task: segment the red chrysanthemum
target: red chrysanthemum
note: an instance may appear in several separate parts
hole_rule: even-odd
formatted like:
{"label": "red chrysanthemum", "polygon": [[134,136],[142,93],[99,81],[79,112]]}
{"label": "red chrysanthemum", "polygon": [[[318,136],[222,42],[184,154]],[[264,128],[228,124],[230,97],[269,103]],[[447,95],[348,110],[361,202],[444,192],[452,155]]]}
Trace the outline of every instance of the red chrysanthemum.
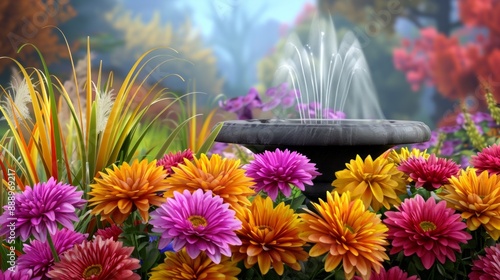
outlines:
{"label": "red chrysanthemum", "polygon": [[406,160],[403,160],[397,169],[407,174],[415,183],[415,187],[418,188],[422,187],[430,191],[437,189],[448,182],[451,177],[457,175],[460,170],[460,166],[451,159],[439,158],[432,154],[427,159],[424,157],[410,157]]}
{"label": "red chrysanthemum", "polygon": [[471,157],[471,164],[477,169],[477,173],[480,174],[481,172],[486,170],[490,174],[496,174],[500,175],[500,145],[496,144],[485,148],[479,152],[475,155]]}
{"label": "red chrysanthemum", "polygon": [[74,247],[63,254],[59,262],[54,265],[47,275],[53,279],[67,280],[80,279],[107,280],[141,280],[140,276],[132,271],[140,268],[139,260],[134,258],[130,257],[134,249],[133,247],[123,247],[121,242],[116,242],[111,239],[107,239],[97,236],[95,240],[91,241],[85,241],[81,244]]}
{"label": "red chrysanthemum", "polygon": [[392,242],[392,248],[390,253],[393,254],[403,251],[405,256],[410,256],[416,254],[421,260],[424,267],[428,270],[434,263],[437,258],[443,265],[447,259],[452,261],[456,260],[455,252],[461,252],[460,245],[473,237],[465,231],[466,225],[462,220],[460,214],[455,214],[454,210],[446,207],[446,202],[442,201],[437,204],[433,197],[425,201],[419,194],[413,198],[407,199],[398,207],[398,211],[388,211],[384,214],[388,217],[383,221],[389,227],[388,237]]}
{"label": "red chrysanthemum", "polygon": [[189,149],[185,149],[187,150],[177,152],[175,153],[171,152],[167,154],[164,155],[161,159],[157,161],[157,166],[162,166],[167,173],[168,174],[172,174],[173,172],[172,167],[176,167],[180,164],[184,164],[184,159],[193,160],[193,154],[191,150]]}
{"label": "red chrysanthemum", "polygon": [[485,280],[496,279],[500,279],[500,244],[495,244],[497,245],[485,248],[485,256],[479,256],[479,259],[473,261],[472,271],[468,275],[469,279]]}
{"label": "red chrysanthemum", "polygon": [[98,229],[96,233],[95,232],[95,236],[100,236],[104,238],[102,239],[111,239],[115,241],[117,241],[120,235],[123,231],[122,229],[115,224],[112,225],[103,229]]}

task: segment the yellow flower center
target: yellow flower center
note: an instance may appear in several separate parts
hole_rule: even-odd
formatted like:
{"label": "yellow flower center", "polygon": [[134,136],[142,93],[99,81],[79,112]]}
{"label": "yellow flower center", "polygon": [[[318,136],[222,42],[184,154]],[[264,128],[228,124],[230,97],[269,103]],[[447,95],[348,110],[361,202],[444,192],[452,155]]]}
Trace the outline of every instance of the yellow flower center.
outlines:
{"label": "yellow flower center", "polygon": [[194,227],[203,226],[207,226],[207,222],[204,217],[196,215],[194,215],[189,217],[189,221],[191,222]]}
{"label": "yellow flower center", "polygon": [[436,229],[436,225],[433,223],[429,221],[424,221],[420,223],[420,227],[424,232],[431,231]]}
{"label": "yellow flower center", "polygon": [[364,181],[368,182],[372,180],[373,174],[371,173],[364,173],[362,176]]}
{"label": "yellow flower center", "polygon": [[92,277],[93,276],[98,276],[102,271],[102,265],[98,264],[97,264],[89,266],[85,269],[82,275],[84,279],[87,279]]}

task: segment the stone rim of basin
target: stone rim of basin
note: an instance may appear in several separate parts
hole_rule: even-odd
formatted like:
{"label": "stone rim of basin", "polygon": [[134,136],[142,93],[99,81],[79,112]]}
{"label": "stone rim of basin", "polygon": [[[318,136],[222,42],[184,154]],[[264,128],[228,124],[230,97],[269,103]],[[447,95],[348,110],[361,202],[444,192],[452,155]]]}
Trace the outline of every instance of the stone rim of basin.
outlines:
{"label": "stone rim of basin", "polygon": [[255,145],[321,146],[344,145],[348,146],[365,145],[395,145],[417,143],[428,141],[431,135],[431,131],[427,125],[419,121],[400,120],[370,119],[308,120],[290,119],[254,119],[250,120],[238,120],[224,121],[221,130],[214,141],[218,142]]}

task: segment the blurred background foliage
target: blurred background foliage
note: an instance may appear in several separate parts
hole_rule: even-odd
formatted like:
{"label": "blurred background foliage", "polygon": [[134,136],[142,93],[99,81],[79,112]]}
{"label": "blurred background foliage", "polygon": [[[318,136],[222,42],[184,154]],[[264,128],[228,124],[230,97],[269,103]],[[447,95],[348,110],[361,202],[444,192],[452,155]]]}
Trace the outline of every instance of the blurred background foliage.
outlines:
{"label": "blurred background foliage", "polygon": [[[308,31],[311,16],[315,14],[332,15],[340,37],[349,29],[358,37],[369,65],[383,111],[386,118],[423,120],[432,128],[449,113],[455,111],[457,100],[439,92],[439,87],[425,85],[416,92],[411,89],[404,72],[397,70],[393,61],[394,50],[401,46],[402,39],[412,40],[419,37],[421,29],[431,26],[444,36],[450,36],[463,26],[460,16],[459,4],[471,1],[461,0],[298,0],[277,3],[260,0],[249,2],[239,0],[187,1],[176,0],[162,1],[91,0],[87,1],[65,0],[34,0],[30,1],[1,1],[0,6],[0,55],[16,58],[26,65],[38,66],[33,48],[27,48],[18,54],[17,50],[20,45],[27,42],[32,43],[40,49],[55,75],[61,75],[64,81],[69,70],[68,53],[62,33],[66,38],[76,61],[85,57],[87,36],[91,39],[92,59],[97,68],[101,60],[104,71],[113,71],[116,80],[122,79],[126,71],[142,53],[152,48],[164,48],[163,54],[157,57],[159,67],[152,72],[152,80],[162,80],[161,85],[180,94],[190,91],[205,92],[204,97],[198,99],[200,111],[209,111],[217,107],[216,102],[221,94],[228,98],[245,95],[251,87],[256,87],[262,95],[270,85],[280,59],[280,51],[288,35],[296,31],[304,40]],[[6,59],[0,61],[0,84],[8,85],[12,71]]]}

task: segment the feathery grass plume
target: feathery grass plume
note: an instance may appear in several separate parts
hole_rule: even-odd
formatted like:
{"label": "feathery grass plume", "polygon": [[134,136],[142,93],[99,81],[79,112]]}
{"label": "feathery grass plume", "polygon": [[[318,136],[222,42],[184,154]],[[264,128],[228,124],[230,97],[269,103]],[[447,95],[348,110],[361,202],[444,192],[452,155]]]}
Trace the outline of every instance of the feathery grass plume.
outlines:
{"label": "feathery grass plume", "polygon": [[474,148],[478,150],[481,150],[487,146],[486,142],[484,138],[479,132],[475,124],[471,118],[470,114],[469,114],[466,109],[463,105],[462,109],[464,117],[464,124],[465,130],[468,136],[469,137]]}
{"label": "feathery grass plume", "polygon": [[[5,111],[5,115],[12,120],[16,119],[16,123],[20,124],[25,120],[31,121],[30,112],[28,106],[32,101],[26,80],[17,72],[13,70],[10,86],[7,90],[6,95],[6,99],[0,102],[1,105]],[[3,116],[0,120],[5,120],[5,116]]]}
{"label": "feathery grass plume", "polygon": [[109,118],[110,113],[114,103],[113,89],[105,91],[101,91],[96,88],[96,97],[95,101],[96,107],[96,127],[97,133],[103,132],[105,128]]}

